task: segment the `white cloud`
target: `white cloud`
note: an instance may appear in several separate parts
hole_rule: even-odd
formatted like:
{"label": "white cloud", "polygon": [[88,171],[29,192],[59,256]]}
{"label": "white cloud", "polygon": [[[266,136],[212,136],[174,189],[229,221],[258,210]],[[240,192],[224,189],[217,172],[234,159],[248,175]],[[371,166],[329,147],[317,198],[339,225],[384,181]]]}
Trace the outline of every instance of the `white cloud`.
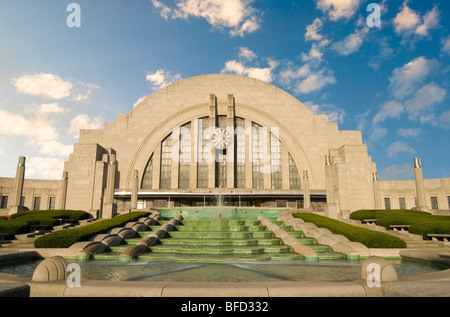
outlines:
{"label": "white cloud", "polygon": [[61,179],[62,175],[62,172],[64,168],[64,159],[55,158],[51,157],[31,157],[27,158],[26,175],[27,178],[38,179]]}
{"label": "white cloud", "polygon": [[322,59],[323,53],[321,52],[316,44],[313,44],[309,53],[309,54],[302,53],[301,57],[303,62],[311,61],[314,60],[321,61]]}
{"label": "white cloud", "polygon": [[152,83],[153,85],[152,89],[157,90],[169,85],[182,79],[182,76],[178,73],[174,75],[169,71],[166,71],[162,69],[160,69],[153,73],[147,74],[146,79],[148,81]]}
{"label": "white cloud", "polygon": [[240,47],[239,50],[239,58],[247,59],[248,60],[252,60],[256,58],[257,56],[254,52],[249,49],[245,47]]}
{"label": "white cloud", "polygon": [[38,118],[30,120],[19,115],[14,114],[0,109],[0,116],[2,119],[2,124],[0,124],[0,134],[7,135],[23,136],[37,140],[44,141],[53,140],[57,138],[57,134],[53,126],[42,118]]}
{"label": "white cloud", "polygon": [[419,26],[418,27],[415,32],[418,35],[423,36],[427,36],[429,32],[429,30],[434,28],[439,25],[440,13],[437,7],[434,7],[432,10],[426,13],[423,19],[423,24]]}
{"label": "white cloud", "polygon": [[333,105],[326,104],[320,105],[318,105],[311,101],[308,101],[303,104],[307,107],[315,114],[318,114],[325,115],[328,122],[333,122],[342,123],[344,122],[345,112],[344,110],[340,108]]}
{"label": "white cloud", "polygon": [[43,114],[58,113],[64,113],[66,110],[58,105],[60,104],[58,103],[50,103],[48,104],[41,104],[38,108],[38,112]]}
{"label": "white cloud", "polygon": [[448,111],[445,111],[439,116],[437,120],[437,124],[442,128],[446,130],[450,130],[450,110],[446,110]]}
{"label": "white cloud", "polygon": [[386,151],[388,156],[391,157],[398,157],[396,156],[400,153],[407,153],[414,154],[416,153],[415,150],[406,143],[404,142],[398,141],[393,143],[387,148],[387,150]]}
{"label": "white cloud", "polygon": [[68,97],[71,93],[73,87],[72,83],[63,80],[56,75],[52,74],[41,73],[34,75],[26,75],[12,80],[12,83],[20,93],[43,97],[53,99],[63,99]]}
{"label": "white cloud", "polygon": [[403,128],[398,130],[398,134],[403,137],[406,138],[416,138],[422,134],[422,129],[420,128],[415,128],[403,129]]}
{"label": "white cloud", "polygon": [[408,7],[407,2],[409,1],[404,1],[403,4],[402,10],[398,13],[394,19],[393,23],[394,23],[395,32],[400,33],[406,31],[415,29],[420,23],[420,15],[413,10]]}
{"label": "white cloud", "polygon": [[255,32],[260,26],[260,22],[257,14],[257,10],[251,6],[253,0],[177,0],[177,8],[172,8],[166,5],[162,1],[152,0],[153,6],[159,11],[161,16],[166,19],[170,18],[175,19],[180,18],[187,19],[191,16],[204,19],[215,28],[229,28],[231,36],[244,36],[245,34]]}
{"label": "white cloud", "polygon": [[80,82],[80,86],[82,87],[82,92],[80,92],[75,96],[72,97],[72,100],[77,101],[87,101],[94,90],[101,88],[98,86],[93,84],[85,83]]}
{"label": "white cloud", "polygon": [[406,164],[402,166],[394,165],[389,167],[383,170],[380,174],[380,180],[386,181],[389,180],[410,180],[414,178],[414,169],[412,165],[410,164]]}
{"label": "white cloud", "polygon": [[347,36],[344,40],[337,42],[333,44],[332,48],[336,51],[341,55],[349,55],[359,50],[359,49],[363,43],[364,39],[368,33],[369,28],[365,27],[363,29],[359,30],[358,30],[354,33]]}
{"label": "white cloud", "polygon": [[41,154],[56,156],[68,156],[72,150],[72,146],[65,145],[58,141],[58,135],[52,124],[51,124],[42,118],[28,119],[23,117],[0,109],[0,117],[4,120],[0,126],[0,134],[10,136],[17,136],[26,138],[25,144],[38,149]]}
{"label": "white cloud", "polygon": [[410,35],[413,34],[420,37],[427,36],[430,30],[434,28],[439,25],[440,13],[436,5],[431,11],[429,11],[421,18],[420,14],[408,7],[408,1],[404,1],[402,6],[402,10],[397,14],[393,21],[395,32],[398,34]]}
{"label": "white cloud", "polygon": [[443,49],[441,49],[443,53],[450,54],[450,36],[447,37],[441,40],[442,48]]}
{"label": "white cloud", "polygon": [[431,82],[418,90],[414,96],[414,97],[406,101],[405,104],[406,109],[410,115],[410,119],[415,119],[421,114],[428,110],[430,110],[433,105],[440,102],[446,97],[447,91],[439,86],[433,82]]}
{"label": "white cloud", "polygon": [[143,96],[141,97],[133,104],[133,108],[137,106],[139,104],[144,100],[148,97],[147,96]]}
{"label": "white cloud", "polygon": [[378,113],[374,116],[373,120],[373,124],[376,124],[380,122],[384,122],[387,118],[398,118],[404,111],[404,105],[396,101],[389,101],[384,104],[383,105]]}
{"label": "white cloud", "polygon": [[390,87],[394,96],[399,99],[403,99],[412,93],[416,88],[417,84],[421,82],[431,71],[435,66],[435,61],[426,59],[426,58],[422,56],[416,58],[410,62],[401,67],[394,69],[393,74],[389,79],[390,81]]}
{"label": "white cloud", "polygon": [[88,115],[84,114],[80,114],[71,120],[70,125],[68,132],[75,136],[75,137],[78,136],[80,130],[83,129],[101,129],[103,124],[103,123],[102,119],[97,117],[91,119]]}
{"label": "white cloud", "polygon": [[316,91],[321,90],[325,85],[332,84],[336,83],[335,77],[331,71],[326,71],[322,70],[311,74],[297,85],[296,90],[301,93],[307,94]]}
{"label": "white cloud", "polygon": [[360,0],[316,0],[317,4],[317,8],[324,12],[328,14],[330,18],[330,20],[335,21],[342,19],[347,19],[352,17],[356,12],[360,4]]}
{"label": "white cloud", "polygon": [[371,130],[370,134],[369,139],[370,142],[374,142],[378,141],[382,139],[386,136],[388,131],[387,128],[384,127],[374,126]]}
{"label": "white cloud", "polygon": [[313,22],[312,24],[307,26],[305,35],[304,36],[306,41],[312,40],[315,41],[319,41],[323,39],[323,37],[319,32],[323,25],[323,22],[319,19],[321,18],[316,18]]}
{"label": "white cloud", "polygon": [[270,58],[268,62],[269,66],[265,68],[249,67],[245,66],[242,62],[234,60],[227,61],[223,70],[222,69],[222,73],[232,73],[247,76],[264,81],[269,83],[273,81],[273,73],[274,69],[278,66],[278,62],[271,60]]}

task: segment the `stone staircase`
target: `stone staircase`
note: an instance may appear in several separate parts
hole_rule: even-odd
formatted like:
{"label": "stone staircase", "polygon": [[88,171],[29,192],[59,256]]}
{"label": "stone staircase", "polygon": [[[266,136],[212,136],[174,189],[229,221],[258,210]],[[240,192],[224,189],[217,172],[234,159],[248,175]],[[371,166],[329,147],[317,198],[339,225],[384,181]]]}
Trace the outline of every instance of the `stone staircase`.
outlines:
{"label": "stone staircase", "polygon": [[[232,220],[228,219],[213,219],[209,220],[183,220],[154,245],[149,248],[148,252],[139,255],[138,259],[157,260],[170,260],[186,262],[220,263],[229,262],[281,261],[304,260],[301,255],[292,251],[290,247],[285,244],[257,220],[251,219]],[[320,260],[341,260],[346,258],[344,254],[332,251],[330,246],[319,244],[312,238],[305,237],[302,231],[296,231],[290,226],[286,226],[281,222],[273,222],[301,243],[310,246],[318,255]],[[126,239],[124,244],[110,247],[111,252],[94,255],[96,259],[115,259],[130,246],[137,243],[165,224],[169,220],[159,220],[156,224],[149,226],[149,231],[138,231],[138,237]]]}

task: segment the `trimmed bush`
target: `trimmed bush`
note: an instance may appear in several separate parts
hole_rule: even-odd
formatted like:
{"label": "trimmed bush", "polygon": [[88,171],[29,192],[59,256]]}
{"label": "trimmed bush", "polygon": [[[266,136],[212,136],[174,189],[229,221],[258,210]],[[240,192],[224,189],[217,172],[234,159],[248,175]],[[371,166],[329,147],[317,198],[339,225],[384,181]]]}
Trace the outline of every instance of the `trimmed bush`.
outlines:
{"label": "trimmed bush", "polygon": [[410,233],[422,235],[424,239],[429,239],[426,234],[445,234],[450,233],[450,216],[435,216],[427,212],[408,210],[360,210],[353,212],[350,216],[351,219],[359,220],[370,219],[377,219],[376,224],[384,227],[389,230],[391,225],[410,225],[408,230]]}
{"label": "trimmed bush", "polygon": [[11,237],[17,234],[19,234],[26,233],[30,231],[30,224],[27,222],[20,220],[7,220],[5,221],[0,221],[0,233],[5,233],[9,236]]}
{"label": "trimmed bush", "polygon": [[69,219],[80,220],[89,218],[90,215],[84,211],[78,210],[44,210],[42,211],[27,211],[21,212],[11,215],[9,219],[1,218],[0,223],[0,233],[6,233],[11,237],[17,234],[29,233],[31,229],[31,225],[43,225],[51,228],[61,223],[58,219]]}
{"label": "trimmed bush", "polygon": [[375,231],[363,228],[356,227],[327,217],[309,213],[297,213],[292,215],[296,218],[300,218],[307,222],[313,223],[319,227],[328,229],[335,234],[340,234],[351,240],[349,241],[359,242],[369,248],[407,248],[406,242],[398,238],[385,233]]}
{"label": "trimmed bush", "polygon": [[14,219],[26,217],[46,217],[58,219],[68,219],[81,220],[89,218],[90,215],[84,211],[78,210],[33,210],[31,211],[25,211],[21,212],[11,215],[10,219]]}
{"label": "trimmed bush", "polygon": [[351,213],[350,215],[350,219],[362,221],[366,219],[381,219],[387,216],[391,216],[396,215],[400,217],[405,216],[431,216],[431,214],[427,212],[412,210],[359,210]]}
{"label": "trimmed bush", "polygon": [[121,215],[108,220],[104,220],[96,223],[77,228],[57,231],[50,233],[35,240],[34,245],[37,248],[67,248],[76,242],[87,241],[96,234],[106,233],[113,228],[122,226],[128,222],[133,221],[141,217],[148,215],[148,212],[135,212]]}

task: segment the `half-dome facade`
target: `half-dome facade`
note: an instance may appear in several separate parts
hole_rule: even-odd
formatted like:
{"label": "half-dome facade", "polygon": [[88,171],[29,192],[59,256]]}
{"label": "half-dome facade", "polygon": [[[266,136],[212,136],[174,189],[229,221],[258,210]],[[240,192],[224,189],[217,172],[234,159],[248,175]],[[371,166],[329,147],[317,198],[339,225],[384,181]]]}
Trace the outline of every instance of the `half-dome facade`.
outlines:
{"label": "half-dome facade", "polygon": [[[106,122],[103,130],[81,130],[79,141],[64,168],[69,174],[67,208],[79,208],[91,210],[102,210],[106,201],[117,204],[119,210],[138,207],[201,206],[214,204],[214,198],[218,192],[223,194],[227,204],[236,206],[299,207],[304,206],[304,182],[309,181],[311,207],[320,210],[326,201],[325,157],[331,154],[337,179],[346,183],[333,184],[347,193],[345,199],[336,195],[341,207],[349,210],[373,204],[373,194],[372,175],[376,170],[375,164],[371,162],[359,131],[339,131],[336,123],[327,122],[324,115],[315,115],[304,105],[290,94],[270,84],[243,76],[223,74],[216,74],[189,78],[170,85],[154,93],[140,103],[128,114],[118,114],[116,122]],[[114,188],[114,198],[108,197],[106,188]],[[137,196],[132,202],[132,193],[137,182]]]}

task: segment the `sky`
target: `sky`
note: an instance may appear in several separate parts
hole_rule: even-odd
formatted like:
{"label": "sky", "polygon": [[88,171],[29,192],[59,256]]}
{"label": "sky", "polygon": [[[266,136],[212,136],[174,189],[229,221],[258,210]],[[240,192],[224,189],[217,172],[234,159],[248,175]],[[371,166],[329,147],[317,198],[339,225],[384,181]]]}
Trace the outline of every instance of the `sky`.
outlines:
{"label": "sky", "polygon": [[27,156],[26,178],[61,179],[64,165],[78,140],[79,129],[102,129],[105,121],[115,121],[117,113],[129,113],[138,102],[158,89],[179,80],[203,74],[224,73],[244,75],[268,82],[292,94],[316,114],[325,114],[329,122],[337,122],[340,130],[360,130],[381,180],[414,180],[413,159],[420,156],[425,178],[450,177],[450,32],[450,1],[388,0],[302,0],[298,1],[264,0],[0,0],[0,177],[14,177],[19,156]]}

